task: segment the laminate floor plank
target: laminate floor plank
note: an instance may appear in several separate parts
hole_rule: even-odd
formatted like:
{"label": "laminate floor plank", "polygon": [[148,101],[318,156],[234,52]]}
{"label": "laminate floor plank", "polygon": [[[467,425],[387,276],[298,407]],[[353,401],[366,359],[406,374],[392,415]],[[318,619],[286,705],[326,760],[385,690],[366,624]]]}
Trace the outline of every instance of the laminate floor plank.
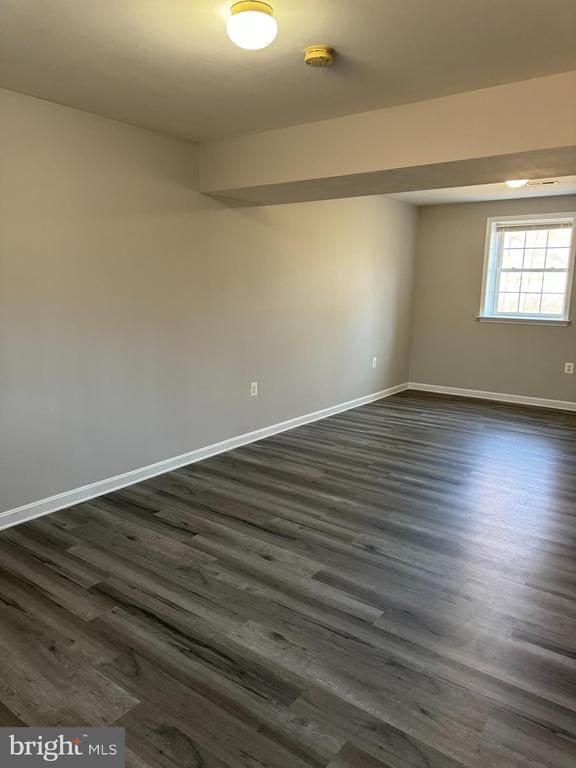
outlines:
{"label": "laminate floor plank", "polygon": [[576,417],[570,413],[413,392],[405,392],[178,470],[0,533],[0,725],[120,725],[126,727],[128,768],[574,768],[576,764]]}

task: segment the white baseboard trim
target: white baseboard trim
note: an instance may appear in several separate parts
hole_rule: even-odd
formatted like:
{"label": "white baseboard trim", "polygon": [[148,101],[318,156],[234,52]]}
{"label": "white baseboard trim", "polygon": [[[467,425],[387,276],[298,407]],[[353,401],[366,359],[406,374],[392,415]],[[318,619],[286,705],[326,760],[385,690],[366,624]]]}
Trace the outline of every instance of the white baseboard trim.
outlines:
{"label": "white baseboard trim", "polygon": [[203,447],[175,457],[168,459],[100,481],[0,513],[0,530],[52,513],[118,490],[162,474],[202,460],[295,428],[390,396],[407,389],[409,384],[404,383],[382,391],[342,403]]}
{"label": "white baseboard trim", "polygon": [[576,402],[550,399],[518,395],[460,388],[438,385],[409,382],[408,389],[412,390],[466,397],[490,400],[507,403],[526,405],[561,410],[576,411]]}

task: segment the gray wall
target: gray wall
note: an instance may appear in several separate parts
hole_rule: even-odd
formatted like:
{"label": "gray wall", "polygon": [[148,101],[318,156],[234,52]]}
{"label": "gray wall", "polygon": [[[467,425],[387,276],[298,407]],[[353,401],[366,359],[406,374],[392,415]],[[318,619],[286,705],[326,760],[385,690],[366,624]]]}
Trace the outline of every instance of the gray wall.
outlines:
{"label": "gray wall", "polygon": [[[576,377],[563,374],[564,361],[576,361],[576,326],[562,327],[482,323],[474,319],[479,313],[487,217],[491,216],[576,211],[576,197],[563,196],[552,198],[433,206],[420,209],[419,220],[411,354],[410,380],[414,382],[572,401],[576,401]],[[576,320],[576,290],[572,297],[571,319]]]}
{"label": "gray wall", "polygon": [[[262,208],[231,208],[196,193],[196,150],[193,145],[10,92],[0,91],[0,512],[165,459],[223,439],[377,391],[407,380],[416,210],[408,205],[378,197]],[[249,382],[259,380],[261,397],[249,398]],[[380,358],[376,371],[371,368],[371,356]]]}

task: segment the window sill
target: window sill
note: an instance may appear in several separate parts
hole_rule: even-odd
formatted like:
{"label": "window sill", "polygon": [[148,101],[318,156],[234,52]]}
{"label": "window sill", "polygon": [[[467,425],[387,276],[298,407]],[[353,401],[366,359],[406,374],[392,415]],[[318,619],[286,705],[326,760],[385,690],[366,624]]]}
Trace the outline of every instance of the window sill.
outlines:
{"label": "window sill", "polygon": [[551,319],[529,318],[510,317],[500,316],[477,316],[477,320],[481,322],[514,324],[561,326],[569,326],[572,321],[565,319]]}

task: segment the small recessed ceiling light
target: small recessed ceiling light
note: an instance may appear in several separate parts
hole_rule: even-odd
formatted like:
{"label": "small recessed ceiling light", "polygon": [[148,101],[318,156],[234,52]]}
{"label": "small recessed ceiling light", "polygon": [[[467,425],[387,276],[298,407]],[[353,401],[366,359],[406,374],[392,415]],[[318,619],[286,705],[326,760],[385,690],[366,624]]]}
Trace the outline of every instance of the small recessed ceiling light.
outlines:
{"label": "small recessed ceiling light", "polygon": [[256,50],[264,48],[271,44],[277,36],[278,26],[273,14],[273,8],[267,3],[260,0],[242,0],[233,4],[230,10],[230,15],[226,24],[228,36],[239,47],[249,50]]}
{"label": "small recessed ceiling light", "polygon": [[505,182],[508,187],[513,189],[518,188],[525,186],[528,182],[530,180],[526,179],[517,179],[513,180],[508,180]]}

